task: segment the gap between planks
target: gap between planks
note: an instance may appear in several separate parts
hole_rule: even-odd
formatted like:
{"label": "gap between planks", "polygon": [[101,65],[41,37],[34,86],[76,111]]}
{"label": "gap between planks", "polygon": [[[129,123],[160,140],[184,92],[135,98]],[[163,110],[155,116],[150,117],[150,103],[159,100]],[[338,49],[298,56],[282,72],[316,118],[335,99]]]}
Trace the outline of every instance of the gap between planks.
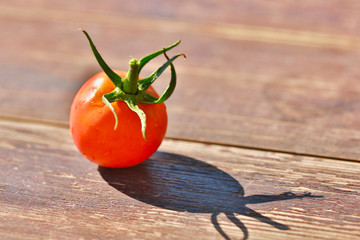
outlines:
{"label": "gap between planks", "polygon": [[[189,142],[207,144],[222,146],[229,147],[234,147],[238,148],[258,151],[267,152],[287,154],[292,154],[292,155],[308,157],[317,158],[324,158],[332,160],[345,161],[358,163],[359,161],[357,159],[343,158],[329,156],[304,153],[300,152],[296,152],[280,150],[267,148],[263,148],[243,145],[229,144],[228,143],[214,142],[208,140],[190,139],[178,137],[169,136],[165,136],[165,139],[182,141],[185,142]],[[62,122],[47,120],[38,119],[4,115],[0,115],[0,120],[4,120],[14,122],[32,123],[35,124],[51,126],[68,129],[70,125],[66,122]]]}

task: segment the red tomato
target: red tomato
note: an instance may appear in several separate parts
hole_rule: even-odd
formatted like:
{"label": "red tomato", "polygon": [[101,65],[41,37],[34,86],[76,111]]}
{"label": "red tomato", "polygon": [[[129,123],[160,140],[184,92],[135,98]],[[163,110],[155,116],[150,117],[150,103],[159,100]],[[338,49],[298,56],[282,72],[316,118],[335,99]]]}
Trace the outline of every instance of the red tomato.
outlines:
{"label": "red tomato", "polygon": [[[116,130],[114,130],[114,116],[110,109],[102,102],[102,96],[112,91],[116,87],[104,72],[97,74],[84,83],[76,95],[71,106],[70,115],[70,127],[72,136],[75,144],[81,153],[91,161],[101,166],[114,168],[134,166],[148,159],[159,147],[165,135],[167,126],[167,116],[165,103],[151,104],[138,103],[140,107],[146,115],[146,139],[142,136],[140,119],[134,111],[130,110],[124,101],[118,101],[111,103],[118,117],[119,122]],[[156,97],[159,97],[155,90],[151,86],[145,91]],[[126,72],[114,71],[123,78],[126,76]]]}

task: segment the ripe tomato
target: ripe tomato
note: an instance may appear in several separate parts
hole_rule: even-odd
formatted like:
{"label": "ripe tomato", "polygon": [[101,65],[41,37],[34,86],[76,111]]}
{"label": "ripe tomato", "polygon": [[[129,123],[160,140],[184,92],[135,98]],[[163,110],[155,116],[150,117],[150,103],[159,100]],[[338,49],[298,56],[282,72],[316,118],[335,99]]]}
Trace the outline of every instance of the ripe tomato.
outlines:
{"label": "ripe tomato", "polygon": [[[180,40],[168,47],[150,54],[139,60],[135,59],[129,60],[130,67],[128,72],[116,71],[111,70],[100,55],[87,32],[83,31],[87,38],[94,54],[99,64],[104,71],[97,74],[86,81],[76,94],[70,109],[70,128],[74,143],[82,154],[91,161],[101,166],[114,168],[134,166],[148,159],[159,147],[165,135],[167,126],[167,117],[166,108],[163,102],[169,98],[173,92],[176,84],[176,76],[175,69],[172,63],[175,59],[184,54],[178,54],[169,59],[165,52],[180,44]],[[140,80],[139,75],[143,66],[151,60],[163,53],[168,61],[148,77]],[[171,78],[169,86],[160,97],[151,85],[169,65],[170,66]]]}
{"label": "ripe tomato", "polygon": [[[147,117],[146,139],[144,139],[141,133],[141,123],[139,118],[136,113],[129,109],[125,102],[119,101],[111,103],[119,119],[118,127],[114,131],[114,117],[112,112],[102,101],[102,96],[107,93],[111,92],[115,87],[111,80],[107,76],[103,71],[89,79],[80,89],[76,95],[71,106],[70,117],[70,127],[73,139],[75,144],[79,150],[85,157],[101,166],[117,168],[134,166],[148,159],[157,149],[160,145],[165,135],[167,126],[167,117],[166,108],[164,103],[156,104],[147,104],[139,103],[139,107],[143,110]],[[146,91],[155,97],[159,97],[153,88],[151,87]],[[115,71],[120,77],[125,77],[127,73],[123,72]]]}

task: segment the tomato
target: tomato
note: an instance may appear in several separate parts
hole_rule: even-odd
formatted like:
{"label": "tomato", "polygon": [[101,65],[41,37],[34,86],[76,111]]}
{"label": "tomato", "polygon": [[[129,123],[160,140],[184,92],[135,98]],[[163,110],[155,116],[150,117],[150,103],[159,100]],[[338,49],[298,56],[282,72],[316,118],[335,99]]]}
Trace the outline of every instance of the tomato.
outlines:
{"label": "tomato", "polygon": [[[90,78],[80,89],[73,100],[70,113],[70,127],[73,139],[75,144],[79,150],[85,157],[101,166],[110,167],[127,167],[136,165],[148,159],[159,147],[165,135],[167,126],[167,117],[166,108],[164,103],[156,104],[145,104],[139,103],[139,107],[143,110],[147,117],[146,139],[144,139],[141,133],[141,123],[139,117],[123,101],[119,101],[111,103],[119,119],[118,127],[114,131],[114,118],[112,112],[102,101],[102,96],[114,89],[114,85],[104,72],[102,72]],[[151,86],[147,91],[154,96],[159,96]],[[122,77],[125,77],[127,73],[115,71]]]}
{"label": "tomato", "polygon": [[[87,32],[83,31],[99,64],[103,71],[88,79],[81,87],[75,96],[70,109],[70,117],[69,121],[71,133],[74,143],[80,152],[89,160],[103,167],[119,168],[135,166],[146,160],[157,150],[165,136],[167,125],[167,115],[164,101],[170,97],[174,90],[176,83],[176,76],[175,69],[172,63],[175,59],[184,54],[177,54],[170,59],[166,54],[167,51],[178,45],[180,41],[168,47],[150,54],[139,60],[133,58],[129,63],[130,67],[128,72],[111,70],[100,55]],[[144,64],[163,53],[168,61],[146,78],[139,79],[140,72]],[[171,78],[169,86],[160,97],[151,85],[169,65],[170,66]]]}

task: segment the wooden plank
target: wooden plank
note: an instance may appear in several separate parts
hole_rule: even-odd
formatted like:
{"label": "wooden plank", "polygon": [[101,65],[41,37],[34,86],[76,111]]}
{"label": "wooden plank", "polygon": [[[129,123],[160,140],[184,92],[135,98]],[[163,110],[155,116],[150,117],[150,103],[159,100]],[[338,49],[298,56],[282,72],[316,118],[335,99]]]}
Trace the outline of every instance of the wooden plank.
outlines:
{"label": "wooden plank", "polygon": [[[52,0],[51,5],[45,0],[34,0],[30,2],[22,0],[2,0],[2,4],[9,7],[12,6],[18,7],[20,11],[24,5],[30,8],[42,7],[76,13],[86,12],[90,15],[96,13],[106,13],[115,15],[130,16],[138,16],[153,19],[175,20],[191,22],[191,23],[204,22],[234,24],[242,23],[247,25],[271,27],[286,29],[301,30],[318,32],[327,32],[337,34],[343,34],[359,36],[359,32],[357,31],[358,13],[360,6],[357,0],[338,0],[326,1],[324,5],[324,0],[306,0],[299,2],[285,2],[280,0],[265,2],[261,0],[246,1],[240,0],[227,0],[226,2],[208,1],[197,1],[185,0],[177,2],[171,2],[164,0],[152,0],[154,1],[141,0],[134,2],[110,0],[105,3],[100,4],[96,1],[80,0],[75,3],[71,3],[59,0]],[[50,15],[52,20],[57,16]]]}
{"label": "wooden plank", "polygon": [[86,160],[76,150],[71,140],[68,129],[50,125],[22,122],[16,122],[3,119],[0,122],[0,226],[0,239],[57,239],[61,238],[74,239],[165,239],[187,239],[195,237],[199,239],[240,239],[247,236],[251,239],[355,239],[360,237],[360,211],[357,206],[360,199],[359,163],[243,149],[238,148],[171,140],[165,140],[157,153],[144,163],[136,167],[127,169],[112,169],[100,168]]}
{"label": "wooden plank", "polygon": [[[236,17],[223,18],[218,24],[213,24],[214,16],[221,17],[217,9],[204,3],[196,3],[198,7],[204,6],[203,19],[187,18],[185,12],[170,10],[174,16],[155,17],[163,14],[144,6],[137,11],[131,4],[121,10],[114,1],[94,12],[92,3],[82,10],[77,6],[55,1],[53,6],[46,6],[42,0],[29,3],[21,1],[5,1],[0,6],[0,26],[6,34],[1,38],[1,45],[6,46],[0,57],[1,86],[0,91],[0,105],[1,115],[40,119],[67,123],[69,108],[72,98],[79,87],[87,78],[99,70],[84,38],[76,29],[82,25],[90,31],[103,55],[113,67],[126,70],[130,56],[140,57],[181,37],[183,42],[178,51],[186,52],[189,60],[176,62],[179,79],[178,87],[172,99],[168,100],[169,122],[168,137],[298,153],[356,160],[360,160],[360,152],[357,146],[360,134],[358,127],[360,123],[359,103],[360,89],[357,83],[360,73],[357,63],[359,57],[360,39],[351,26],[358,6],[355,1],[342,2],[342,8],[336,0],[324,9],[319,7],[319,1],[305,1],[299,5],[272,3],[266,6],[254,1],[254,6],[245,4],[238,8],[245,13],[248,6],[263,12],[268,7],[274,13],[282,13],[276,21],[269,15],[260,22],[252,22],[250,13],[245,15],[246,21]],[[308,23],[306,9],[325,14],[313,18],[319,25]],[[301,7],[296,18],[286,18],[297,6]],[[149,73],[160,65],[158,60],[143,71]],[[157,86],[162,89],[167,85],[165,77]],[[331,17],[348,20],[334,23],[330,21]],[[131,9],[131,14],[126,14],[126,9]],[[255,13],[252,18],[260,19]],[[218,14],[206,14],[214,11]],[[189,6],[187,1],[183,6]]]}

